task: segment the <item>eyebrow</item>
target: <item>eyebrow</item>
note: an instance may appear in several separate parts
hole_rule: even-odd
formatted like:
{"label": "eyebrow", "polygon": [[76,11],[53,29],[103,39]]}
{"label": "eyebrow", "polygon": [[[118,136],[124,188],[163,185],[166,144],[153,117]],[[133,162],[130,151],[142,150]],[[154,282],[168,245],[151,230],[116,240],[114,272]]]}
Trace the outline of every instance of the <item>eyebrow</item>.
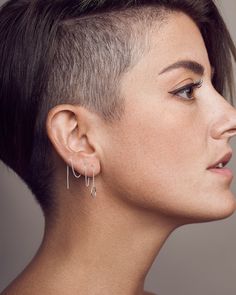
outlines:
{"label": "eyebrow", "polygon": [[[179,61],[174,63],[168,66],[162,70],[161,71],[159,74],[160,75],[164,73],[168,72],[175,69],[183,68],[189,70],[198,75],[201,75],[201,77],[204,73],[205,69],[202,65],[195,61],[189,60],[181,60]],[[214,73],[214,67],[211,66],[211,78],[213,77]]]}

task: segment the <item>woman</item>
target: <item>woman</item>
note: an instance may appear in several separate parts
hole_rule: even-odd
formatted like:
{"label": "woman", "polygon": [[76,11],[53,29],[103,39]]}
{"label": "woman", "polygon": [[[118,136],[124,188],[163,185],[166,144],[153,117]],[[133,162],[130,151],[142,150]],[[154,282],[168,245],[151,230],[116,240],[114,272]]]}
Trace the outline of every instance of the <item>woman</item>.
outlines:
{"label": "woman", "polygon": [[236,59],[236,51],[226,27],[214,3],[208,0],[191,1],[187,0],[173,1],[24,1],[9,1],[0,12],[1,93],[0,98],[0,159],[17,172],[33,192],[45,215],[45,234],[41,245],[33,260],[2,294],[71,294],[117,294],[134,295],[152,294],[143,290],[145,278],[154,260],[171,232],[182,225],[223,219],[233,214],[236,208],[235,198],[230,190],[233,175],[229,169],[223,168],[233,155],[228,141],[236,134],[236,109],[224,98],[227,88],[232,95],[232,68],[230,53]]}

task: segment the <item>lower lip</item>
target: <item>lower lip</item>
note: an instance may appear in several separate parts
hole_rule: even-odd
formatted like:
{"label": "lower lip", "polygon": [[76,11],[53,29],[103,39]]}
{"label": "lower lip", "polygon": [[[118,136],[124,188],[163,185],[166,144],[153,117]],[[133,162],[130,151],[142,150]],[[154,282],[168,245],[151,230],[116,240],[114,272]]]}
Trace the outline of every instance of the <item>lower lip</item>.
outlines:
{"label": "lower lip", "polygon": [[233,173],[230,169],[226,168],[212,168],[207,170],[209,170],[209,171],[225,176],[232,178],[233,178]]}

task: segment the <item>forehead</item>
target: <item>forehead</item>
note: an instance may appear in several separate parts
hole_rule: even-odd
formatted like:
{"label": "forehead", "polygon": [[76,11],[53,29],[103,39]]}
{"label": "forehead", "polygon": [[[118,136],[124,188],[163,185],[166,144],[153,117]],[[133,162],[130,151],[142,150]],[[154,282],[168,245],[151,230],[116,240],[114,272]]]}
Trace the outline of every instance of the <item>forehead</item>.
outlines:
{"label": "forehead", "polygon": [[[206,77],[210,78],[212,69],[208,57],[208,55],[202,35],[197,26],[192,19],[183,13],[178,12],[170,14],[163,25],[153,24],[148,34],[148,46],[147,50],[134,66],[122,76],[120,86],[122,95],[126,98],[126,106],[127,120],[124,120],[124,126],[133,112],[140,112],[141,117],[144,106],[148,108],[147,113],[152,112],[152,104],[154,109],[158,109],[156,104],[167,103],[168,99],[165,99],[165,95],[167,95],[168,91],[182,81],[191,78],[191,80],[199,78],[203,72]],[[160,74],[163,70],[180,61],[189,61],[195,62],[195,64],[184,63],[184,66],[177,70],[169,71],[168,74]],[[204,71],[201,70],[197,64],[202,66]],[[191,68],[190,72],[188,68]]]}
{"label": "forehead", "polygon": [[165,22],[161,26],[157,23],[154,22],[152,27],[148,35],[148,53],[143,56],[138,62],[138,66],[144,67],[148,67],[149,70],[155,66],[157,71],[167,67],[167,66],[180,60],[193,60],[203,65],[207,72],[211,70],[206,47],[200,31],[194,21],[187,15],[181,12],[174,12],[169,14]]}

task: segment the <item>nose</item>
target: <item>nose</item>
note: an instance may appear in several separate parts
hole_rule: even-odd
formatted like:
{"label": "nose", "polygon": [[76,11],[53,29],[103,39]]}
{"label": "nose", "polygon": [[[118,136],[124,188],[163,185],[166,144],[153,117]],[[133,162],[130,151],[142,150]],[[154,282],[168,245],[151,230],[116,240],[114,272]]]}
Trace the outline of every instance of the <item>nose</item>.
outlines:
{"label": "nose", "polygon": [[215,120],[213,125],[211,129],[211,135],[214,139],[218,139],[225,138],[229,141],[232,137],[236,135],[236,108],[233,106],[220,95],[218,94],[220,101],[220,103],[217,107],[218,111],[216,112],[218,113],[217,120]]}

